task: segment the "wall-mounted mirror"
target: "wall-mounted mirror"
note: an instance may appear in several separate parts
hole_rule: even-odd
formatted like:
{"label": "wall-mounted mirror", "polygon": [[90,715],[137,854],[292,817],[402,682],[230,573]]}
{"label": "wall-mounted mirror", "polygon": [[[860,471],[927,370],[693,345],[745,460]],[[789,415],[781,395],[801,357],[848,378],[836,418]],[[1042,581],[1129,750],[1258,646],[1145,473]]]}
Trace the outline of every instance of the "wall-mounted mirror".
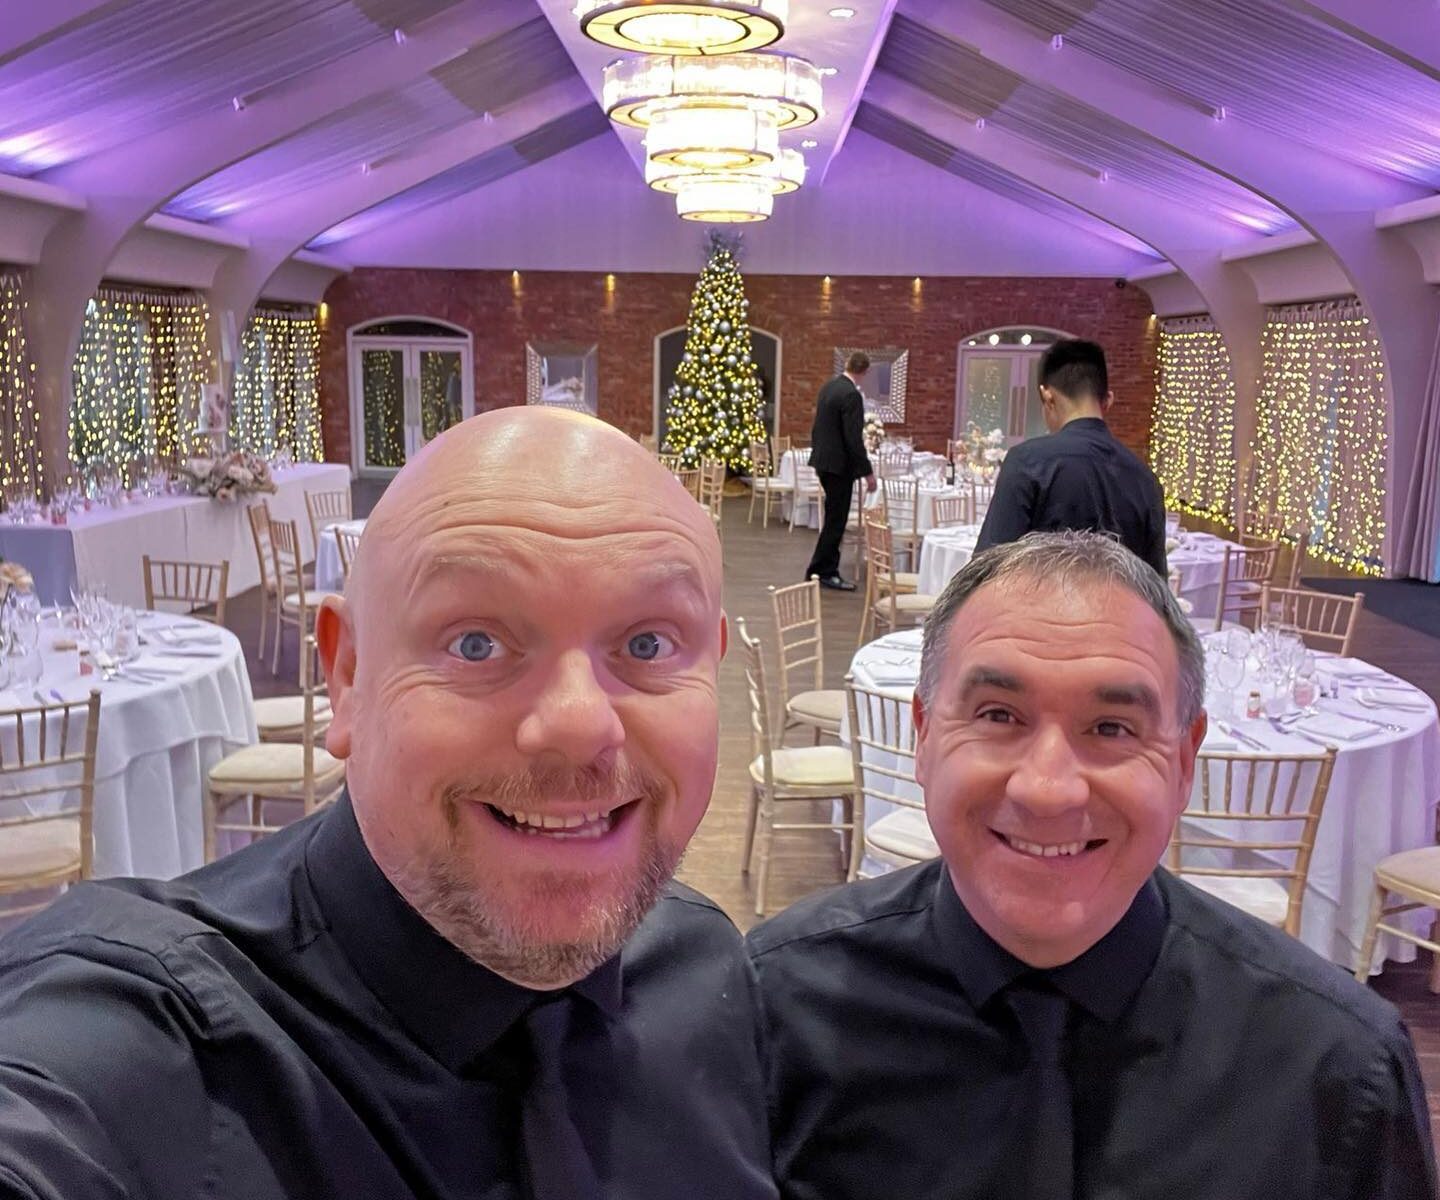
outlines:
{"label": "wall-mounted mirror", "polygon": [[527,343],[527,404],[564,407],[598,416],[598,356],[596,344],[556,342]]}
{"label": "wall-mounted mirror", "polygon": [[867,415],[874,415],[885,424],[903,424],[905,420],[906,382],[908,366],[908,350],[890,347],[882,348],[858,347],[835,347],[834,354],[834,371],[836,375],[842,373],[851,354],[860,349],[870,358],[871,366],[859,385],[863,397]]}

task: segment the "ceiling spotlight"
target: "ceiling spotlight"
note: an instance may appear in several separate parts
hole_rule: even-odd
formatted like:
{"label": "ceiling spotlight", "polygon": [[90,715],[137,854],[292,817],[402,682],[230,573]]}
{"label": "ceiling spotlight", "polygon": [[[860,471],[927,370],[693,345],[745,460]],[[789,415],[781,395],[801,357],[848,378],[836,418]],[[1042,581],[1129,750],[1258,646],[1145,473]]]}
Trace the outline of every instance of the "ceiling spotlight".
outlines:
{"label": "ceiling spotlight", "polygon": [[1024,333],[1019,337],[1020,344],[1027,346],[1032,343],[1032,335],[1028,333]]}
{"label": "ceiling spotlight", "polygon": [[736,54],[710,58],[658,55],[619,59],[604,67],[601,100],[608,116],[619,123],[640,127],[649,126],[656,108],[672,101],[719,107],[751,108],[769,112],[779,129],[796,129],[814,122],[821,114],[822,87],[818,69],[804,59],[778,54]]}
{"label": "ceiling spotlight", "polygon": [[1000,341],[1000,337],[998,333],[991,333],[987,339],[989,345],[993,346],[998,345]]}
{"label": "ceiling spotlight", "polygon": [[716,223],[748,223],[766,220],[773,211],[774,196],[768,188],[741,175],[700,176],[690,181],[676,194],[677,212],[685,220]]}
{"label": "ceiling spotlight", "polygon": [[855,16],[855,9],[850,7],[836,7],[828,10],[828,14],[831,18],[848,20]]}
{"label": "ceiling spotlight", "polygon": [[583,34],[601,43],[621,50],[658,54],[693,55],[719,55],[759,49],[781,38],[788,13],[788,0],[691,0],[687,2],[667,2],[663,0],[578,0],[574,8]]}
{"label": "ceiling spotlight", "polygon": [[833,76],[838,73],[838,68],[831,66],[827,66],[819,68],[819,74],[823,76]]}
{"label": "ceiling spotlight", "polygon": [[801,146],[805,149],[812,149],[818,147],[818,142],[812,138],[802,139]]}

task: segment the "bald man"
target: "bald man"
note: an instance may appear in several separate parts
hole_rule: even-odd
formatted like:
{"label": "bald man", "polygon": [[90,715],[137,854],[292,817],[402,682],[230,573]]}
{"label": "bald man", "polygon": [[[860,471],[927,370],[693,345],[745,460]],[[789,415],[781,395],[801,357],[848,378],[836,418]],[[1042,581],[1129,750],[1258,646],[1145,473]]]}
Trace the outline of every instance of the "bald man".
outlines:
{"label": "bald man", "polygon": [[595,419],[549,409],[507,409],[462,423],[435,441],[396,477],[366,526],[345,598],[326,600],[316,631],[334,709],[326,745],[347,763],[347,792],[337,804],[254,846],[173,882],[115,880],[79,886],[0,944],[0,1195],[72,1199],[108,1197],[344,1200],[407,1196],[496,1200],[773,1198],[750,973],[734,928],[711,902],[670,879],[710,797],[717,755],[717,667],[725,648],[719,545],[705,511],[636,444]]}

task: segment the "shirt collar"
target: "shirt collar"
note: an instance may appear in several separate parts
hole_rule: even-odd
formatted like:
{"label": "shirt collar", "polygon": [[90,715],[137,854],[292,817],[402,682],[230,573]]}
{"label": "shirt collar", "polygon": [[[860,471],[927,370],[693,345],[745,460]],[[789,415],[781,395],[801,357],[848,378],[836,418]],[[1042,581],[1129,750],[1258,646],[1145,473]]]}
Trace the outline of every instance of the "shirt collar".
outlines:
{"label": "shirt collar", "polygon": [[1041,972],[1033,969],[997,944],[974,920],[956,894],[948,868],[940,864],[931,914],[939,944],[969,1001],[979,1012],[995,995],[1024,976],[1041,976],[1074,1002],[1105,1023],[1113,1022],[1122,1014],[1148,976],[1158,956],[1168,919],[1165,903],[1154,878],[1148,879],[1121,920],[1097,943],[1071,962]]}
{"label": "shirt collar", "polygon": [[1079,417],[1066,422],[1057,433],[1070,432],[1085,432],[1108,431],[1108,426],[1104,418],[1092,417]]}
{"label": "shirt collar", "polygon": [[[347,791],[324,817],[306,852],[307,876],[327,925],[345,956],[379,1000],[415,1040],[448,1069],[456,1073],[489,1048],[520,1018],[552,993],[533,990],[511,982],[471,960],[433,928],[395,889],[372,858],[362,835]],[[618,954],[570,988],[610,1017],[618,1013],[622,999],[621,958]]]}

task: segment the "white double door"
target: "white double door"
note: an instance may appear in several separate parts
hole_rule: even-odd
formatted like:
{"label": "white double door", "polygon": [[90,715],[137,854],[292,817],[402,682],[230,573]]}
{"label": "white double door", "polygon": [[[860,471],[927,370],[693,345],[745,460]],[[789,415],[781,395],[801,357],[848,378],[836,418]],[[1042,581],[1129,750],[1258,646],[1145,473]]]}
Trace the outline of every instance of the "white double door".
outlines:
{"label": "white double door", "polygon": [[960,438],[971,423],[983,431],[1002,430],[1008,445],[1046,433],[1038,391],[1038,370],[1043,348],[1023,347],[964,347],[959,352],[959,393],[956,408],[955,436]]}
{"label": "white double door", "polygon": [[355,462],[367,474],[391,474],[398,470],[431,439],[474,413],[473,379],[470,344],[463,339],[359,337],[352,340],[350,376]]}

